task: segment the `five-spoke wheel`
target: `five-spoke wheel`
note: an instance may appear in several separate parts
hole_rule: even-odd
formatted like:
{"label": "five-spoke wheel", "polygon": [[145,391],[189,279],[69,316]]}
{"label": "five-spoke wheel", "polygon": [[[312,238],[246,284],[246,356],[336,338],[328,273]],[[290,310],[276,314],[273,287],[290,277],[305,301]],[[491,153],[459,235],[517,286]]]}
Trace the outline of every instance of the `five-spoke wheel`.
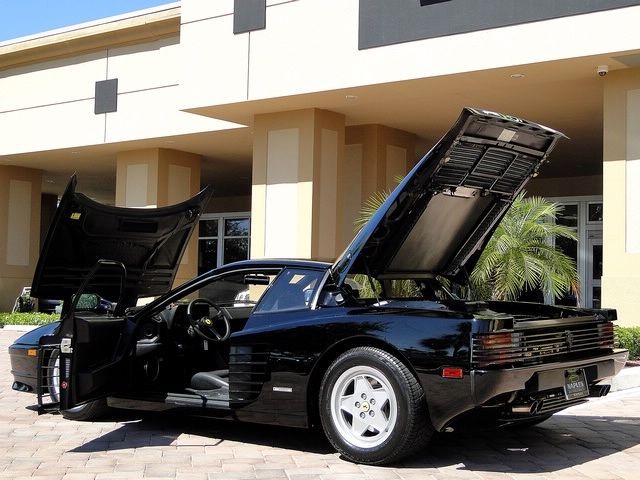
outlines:
{"label": "five-spoke wheel", "polygon": [[338,378],[331,392],[331,414],[341,435],[351,443],[360,447],[367,448],[382,444],[388,438],[394,427],[397,420],[397,401],[396,396],[389,382],[381,372],[369,366],[357,366],[348,369]]}
{"label": "five-spoke wheel", "polygon": [[416,451],[428,441],[433,431],[429,420],[423,391],[417,379],[399,359],[384,350],[372,347],[358,347],[347,351],[336,358],[326,371],[320,389],[319,399],[321,420],[325,434],[334,447],[347,458],[355,462],[376,465],[395,461]]}

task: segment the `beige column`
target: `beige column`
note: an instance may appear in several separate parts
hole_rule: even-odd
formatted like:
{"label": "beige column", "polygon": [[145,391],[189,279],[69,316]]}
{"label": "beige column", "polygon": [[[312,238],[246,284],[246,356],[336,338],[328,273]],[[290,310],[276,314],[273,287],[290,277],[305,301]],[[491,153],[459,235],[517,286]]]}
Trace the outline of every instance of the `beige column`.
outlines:
{"label": "beige column", "polygon": [[347,127],[345,134],[345,158],[341,188],[343,192],[344,206],[341,219],[343,235],[341,244],[344,249],[354,236],[354,222],[359,215],[362,204],[375,192],[390,191],[397,186],[397,177],[403,177],[416,162],[415,150],[416,146],[416,139],[415,134],[381,125],[359,125]]}
{"label": "beige column", "polygon": [[23,287],[31,285],[36,264],[39,256],[40,238],[40,204],[42,175],[40,170],[8,166],[0,166],[0,242],[0,311],[11,311],[16,297],[21,293]]}
{"label": "beige column", "polygon": [[601,279],[602,291],[602,307],[617,308],[620,324],[624,326],[640,325],[640,295],[637,290],[640,283],[640,68],[611,72],[605,79],[604,99],[603,206],[603,274]]}
{"label": "beige column", "polygon": [[[167,206],[181,202],[196,194],[200,189],[200,170],[201,156],[191,153],[168,149],[155,148],[134,151],[120,152],[117,156],[116,206],[147,208]],[[181,265],[176,275],[175,286],[197,275],[198,234],[196,229],[193,234],[182,259]]]}
{"label": "beige column", "polygon": [[306,109],[296,111],[257,115],[254,124],[253,172],[251,238],[251,258],[296,258],[334,260],[338,252],[341,224],[337,220],[341,202],[338,180],[340,179],[344,149],[344,115],[316,109]]}

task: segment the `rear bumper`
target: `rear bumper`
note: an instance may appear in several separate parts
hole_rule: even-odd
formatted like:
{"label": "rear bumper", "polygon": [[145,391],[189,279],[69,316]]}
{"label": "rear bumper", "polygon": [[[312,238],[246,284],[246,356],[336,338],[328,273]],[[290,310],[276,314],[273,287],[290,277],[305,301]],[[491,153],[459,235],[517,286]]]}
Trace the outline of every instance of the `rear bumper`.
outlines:
{"label": "rear bumper", "polygon": [[620,372],[624,366],[628,357],[628,350],[615,350],[613,353],[590,358],[508,369],[490,370],[471,370],[472,389],[476,406],[483,406],[492,399],[500,395],[513,392],[522,391],[532,394],[533,393],[562,388],[564,384],[564,372],[568,369],[583,368],[589,385],[613,376]]}

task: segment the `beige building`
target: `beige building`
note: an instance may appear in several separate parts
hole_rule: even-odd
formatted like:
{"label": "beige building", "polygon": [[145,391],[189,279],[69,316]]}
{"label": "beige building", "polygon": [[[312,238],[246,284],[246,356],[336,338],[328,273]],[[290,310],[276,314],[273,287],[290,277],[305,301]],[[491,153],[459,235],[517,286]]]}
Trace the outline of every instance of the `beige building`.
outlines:
{"label": "beige building", "polygon": [[[219,264],[249,256],[333,259],[353,236],[353,223],[363,200],[376,191],[387,189],[449,128],[463,106],[475,106],[523,117],[563,131],[569,138],[556,149],[549,164],[527,189],[565,204],[561,221],[576,228],[580,241],[560,245],[576,259],[582,279],[581,305],[617,307],[622,325],[640,324],[640,298],[635,288],[640,282],[640,35],[640,1],[510,1],[519,8],[504,8],[504,0],[465,2],[458,0],[251,0],[184,0],[178,3],[0,43],[0,227],[0,310],[9,310],[22,287],[30,284],[42,237],[69,176],[77,171],[79,190],[102,203],[138,207],[168,205],[190,196],[206,183],[214,186],[214,196],[181,267],[179,282]],[[575,297],[558,300],[575,304]]]}

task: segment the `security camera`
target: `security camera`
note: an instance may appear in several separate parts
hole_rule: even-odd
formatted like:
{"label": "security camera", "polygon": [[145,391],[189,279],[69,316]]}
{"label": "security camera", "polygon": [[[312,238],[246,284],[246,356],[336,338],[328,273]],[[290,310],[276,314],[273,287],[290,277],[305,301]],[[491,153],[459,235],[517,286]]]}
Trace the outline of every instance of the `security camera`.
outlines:
{"label": "security camera", "polygon": [[601,77],[603,77],[607,75],[609,70],[608,67],[608,65],[598,65],[596,71],[597,69],[597,74]]}

